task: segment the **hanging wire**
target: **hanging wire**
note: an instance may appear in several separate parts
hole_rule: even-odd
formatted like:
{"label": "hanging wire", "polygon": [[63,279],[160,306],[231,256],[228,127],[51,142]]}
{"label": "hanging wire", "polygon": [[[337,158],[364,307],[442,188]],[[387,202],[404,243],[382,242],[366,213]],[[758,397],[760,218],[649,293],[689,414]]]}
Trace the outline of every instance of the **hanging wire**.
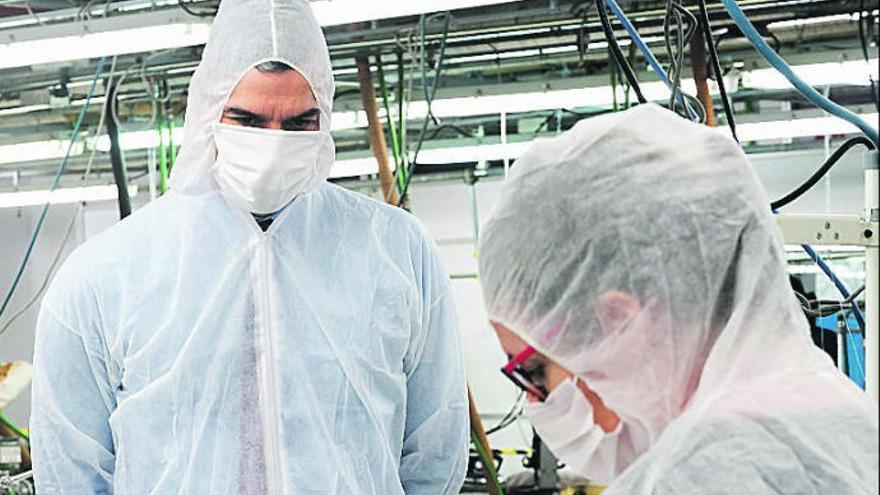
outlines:
{"label": "hanging wire", "polygon": [[[10,328],[12,324],[28,311],[40,298],[47,288],[50,280],[55,271],[65,249],[70,240],[75,223],[83,208],[83,203],[79,202],[73,212],[66,228],[65,234],[42,281],[40,286],[30,300],[26,303],[7,320],[0,329],[0,337]],[[97,149],[97,144],[103,128],[106,116],[106,105],[102,105],[102,110],[93,136],[90,154],[84,171],[80,180],[85,184],[91,172]],[[118,55],[112,57],[108,78],[104,85],[105,91],[105,97],[110,97],[107,93],[112,85]]]}
{"label": "hanging wire", "polygon": [[419,26],[420,36],[420,44],[421,84],[427,108],[425,117],[422,123],[413,154],[413,158],[406,169],[403,184],[399,194],[400,200],[399,205],[403,205],[411,180],[418,162],[418,158],[426,137],[428,125],[432,122],[438,123],[432,112],[432,104],[440,83],[447,45],[448,33],[451,15],[447,12],[438,15],[444,19],[438,54],[435,65],[434,74],[430,84],[428,84],[426,50],[426,30],[427,18],[424,14],[420,16]]}
{"label": "hanging wire", "polygon": [[[68,162],[72,149],[78,138],[82,123],[90,103],[94,95],[97,83],[102,73],[106,58],[102,57],[99,62],[90,87],[73,129],[66,152],[60,163],[49,191],[57,189]],[[0,317],[5,312],[18,286],[25,271],[49,210],[50,203],[48,200],[44,205],[18,270],[0,308]]]}

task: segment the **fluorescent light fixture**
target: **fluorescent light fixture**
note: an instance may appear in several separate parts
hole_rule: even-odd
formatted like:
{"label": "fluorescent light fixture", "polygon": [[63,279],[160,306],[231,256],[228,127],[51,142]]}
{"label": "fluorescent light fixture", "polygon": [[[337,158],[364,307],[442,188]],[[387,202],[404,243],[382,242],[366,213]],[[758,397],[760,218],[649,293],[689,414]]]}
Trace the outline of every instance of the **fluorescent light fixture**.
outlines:
{"label": "fluorescent light fixture", "polygon": [[855,20],[856,18],[854,14],[839,14],[835,15],[831,15],[800,19],[772,22],[767,25],[768,28],[782,28],[799,27],[803,26]]}
{"label": "fluorescent light fixture", "polygon": [[[210,31],[209,19],[196,21],[180,17],[177,8],[138,15],[137,25],[132,25],[131,16],[117,16],[83,22],[73,22],[45,27],[30,26],[0,32],[0,69],[125,54],[157,51],[166,49],[200,45],[207,42]],[[329,26],[465,8],[511,3],[519,0],[317,0],[310,3],[321,26]]]}
{"label": "fluorescent light fixture", "polygon": [[[451,98],[434,100],[432,112],[437,118],[462,117],[547,110],[596,106],[610,106],[613,100],[611,86],[603,86],[538,92],[518,93]],[[813,64],[794,66],[794,70],[810,85],[819,86],[839,84],[869,85],[868,70],[878,79],[878,59],[872,59],[869,64],[859,61]],[[773,69],[760,69],[742,73],[745,86],[773,89],[791,88],[790,83]],[[342,130],[368,126],[366,115],[363,111],[335,112],[332,117],[332,130]],[[639,84],[644,95],[648,101],[666,101],[669,97],[669,89],[657,80]],[[423,101],[414,101],[409,104],[407,116],[411,119],[421,119],[427,115],[427,104]],[[690,94],[696,94],[696,87],[693,78],[686,78],[681,81],[682,89]],[[618,102],[624,98],[622,86],[618,86]],[[717,94],[717,86],[710,81],[710,93]],[[380,109],[380,116],[384,116],[384,109]]]}
{"label": "fluorescent light fixture", "polygon": [[[124,150],[146,149],[159,146],[159,136],[156,130],[146,130],[142,131],[132,131],[119,134],[119,141],[120,147]],[[105,152],[110,152],[110,138],[106,135],[101,135],[94,146],[98,151]],[[177,127],[172,130],[172,139],[175,145],[182,143],[183,139],[183,127]]]}
{"label": "fluorescent light fixture", "polygon": [[[874,58],[867,62],[860,60],[854,60],[838,62],[799,65],[792,68],[795,73],[808,84],[815,87],[831,85],[853,85],[866,86],[870,85],[869,74],[876,80],[878,76],[878,59]],[[791,83],[775,69],[769,68],[747,71],[742,74],[742,82],[744,86],[752,88],[771,89],[782,89],[791,88]]]}
{"label": "fluorescent light fixture", "polygon": [[[846,21],[853,21],[857,22],[858,18],[856,14],[839,14],[800,19],[772,22],[767,25],[768,28],[785,28],[806,26],[811,25],[832,23]],[[875,9],[871,14],[876,17],[878,11]]]}
{"label": "fluorescent light fixture", "polygon": [[[51,140],[47,141],[42,141],[0,146],[0,164],[17,163],[22,162],[60,158],[64,157],[69,145],[69,140]],[[83,142],[76,142],[71,149],[70,156],[76,156],[82,154],[83,150]]]}
{"label": "fluorescent light fixture", "polygon": [[[370,156],[369,157],[357,158],[341,160],[337,160],[331,169],[329,177],[334,178],[356,177],[357,176],[378,174],[378,166],[374,157]],[[393,163],[388,163],[393,171],[395,167]]]}
{"label": "fluorescent light fixture", "polygon": [[[737,133],[741,141],[757,141],[856,133],[860,131],[854,125],[835,117],[818,117],[791,120],[753,123],[742,123],[737,125]],[[421,152],[417,161],[421,164],[444,164],[489,161],[518,158],[533,144],[542,140],[541,139],[505,144],[492,144],[434,149],[426,149]],[[379,172],[374,157],[343,160],[339,160],[335,163],[331,177],[336,178],[375,174]],[[878,120],[878,113],[859,116],[869,122]],[[718,132],[728,134],[730,130],[726,127],[715,127]]]}
{"label": "fluorescent light fixture", "polygon": [[547,138],[527,141],[503,144],[502,143],[435,149],[426,149],[420,152],[418,159],[419,164],[441,164],[476,162],[499,160],[519,157],[533,144]]}
{"label": "fluorescent light fixture", "polygon": [[28,105],[24,106],[0,109],[0,116],[14,115],[28,113],[30,112],[46,110],[52,108],[47,104],[36,104],[34,105]]}
{"label": "fluorescent light fixture", "polygon": [[[111,200],[118,199],[118,193],[115,185],[104,185],[102,186],[95,186],[60,188],[53,191],[47,190],[7,192],[0,193],[0,208],[7,208],[33,206],[40,206],[48,202],[52,204]],[[130,197],[135,197],[138,192],[138,188],[135,184],[128,187]]]}
{"label": "fluorescent light fixture", "polygon": [[[534,139],[536,140],[504,144],[499,143],[432,149],[425,149],[420,152],[418,159],[419,164],[444,164],[488,161],[519,157],[531,145],[544,139]],[[360,158],[337,160],[331,171],[330,178],[340,178],[365,175],[378,174],[378,168],[375,158],[371,156]],[[395,164],[390,164],[393,170]]]}
{"label": "fluorescent light fixture", "polygon": [[[612,87],[603,86],[549,91],[451,98],[435,100],[432,105],[432,114],[438,118],[461,117],[507,113],[517,113],[546,110],[596,106],[610,106],[613,100]],[[341,130],[367,126],[366,114],[362,111],[336,112],[332,117],[332,130]],[[641,83],[642,92],[648,100],[660,101],[669,98],[669,91],[661,81]],[[420,119],[427,115],[427,104],[423,101],[414,101],[409,104],[407,115],[409,119]],[[695,87],[693,79],[683,79],[682,84],[683,90],[692,92]],[[618,101],[624,100],[623,86],[617,86]],[[384,109],[380,109],[380,116],[384,115]],[[633,102],[636,97],[632,95]]]}
{"label": "fluorescent light fixture", "polygon": [[0,69],[125,54],[145,52],[204,44],[207,40],[210,29],[210,25],[198,23],[180,23],[176,24],[136,27],[126,29],[41,39],[36,39],[0,44]]}
{"label": "fluorescent light fixture", "polygon": [[311,5],[313,11],[321,26],[330,26],[428,13],[510,3],[520,0],[378,0],[312,0]]}
{"label": "fluorescent light fixture", "polygon": [[[861,132],[853,124],[836,117],[824,117],[804,118],[785,121],[779,121],[748,123],[737,124],[737,135],[741,141],[757,141],[833,135],[842,135]],[[873,113],[858,116],[867,122],[876,124],[878,120],[878,113]],[[730,131],[725,127],[716,127],[721,132],[727,133]]]}

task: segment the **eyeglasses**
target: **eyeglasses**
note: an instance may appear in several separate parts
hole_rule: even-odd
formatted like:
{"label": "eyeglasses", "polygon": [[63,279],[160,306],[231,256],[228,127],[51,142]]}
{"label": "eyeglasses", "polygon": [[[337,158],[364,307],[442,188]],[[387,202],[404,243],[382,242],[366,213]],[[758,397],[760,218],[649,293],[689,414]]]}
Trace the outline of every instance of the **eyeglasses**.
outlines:
{"label": "eyeglasses", "polygon": [[548,393],[545,387],[535,384],[528,371],[524,370],[521,365],[530,357],[537,352],[532,346],[527,346],[525,349],[513,357],[505,366],[501,368],[501,372],[519,388],[542,402],[546,399]]}

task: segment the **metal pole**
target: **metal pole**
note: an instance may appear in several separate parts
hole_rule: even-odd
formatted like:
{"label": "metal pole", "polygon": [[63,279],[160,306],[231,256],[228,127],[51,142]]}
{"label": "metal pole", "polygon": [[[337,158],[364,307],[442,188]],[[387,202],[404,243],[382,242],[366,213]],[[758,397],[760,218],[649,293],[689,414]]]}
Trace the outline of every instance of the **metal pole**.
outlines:
{"label": "metal pole", "polygon": [[157,191],[156,156],[156,147],[152,147],[148,149],[147,157],[149,196],[151,201],[156,199],[157,195]]}
{"label": "metal pole", "polygon": [[479,216],[476,185],[477,181],[473,180],[470,185],[472,209],[473,244],[473,255],[476,256],[478,244],[479,244]]}
{"label": "metal pole", "polygon": [[[880,287],[877,282],[880,277],[880,251],[877,244],[877,237],[880,232],[873,232],[865,251],[866,260],[865,265],[866,280],[865,289],[866,329],[864,342],[866,354],[865,368],[866,392],[877,402],[880,395],[878,388],[878,344],[880,337],[880,301]],[[865,220],[874,223],[880,221],[880,174],[879,163],[880,153],[875,150],[867,153],[865,168]]]}
{"label": "metal pole", "polygon": [[[501,142],[505,149],[508,142],[507,137],[507,116],[506,112],[501,112],[500,117],[500,128]],[[504,176],[506,180],[509,172],[510,161],[506,154],[503,160],[504,168]]]}
{"label": "metal pole", "polygon": [[[849,330],[846,321],[846,315],[843,313],[839,313],[838,317],[836,337],[837,341],[837,361],[838,369],[845,375],[849,376],[849,372],[847,358],[847,341]],[[826,329],[820,329],[820,331],[824,333]]]}

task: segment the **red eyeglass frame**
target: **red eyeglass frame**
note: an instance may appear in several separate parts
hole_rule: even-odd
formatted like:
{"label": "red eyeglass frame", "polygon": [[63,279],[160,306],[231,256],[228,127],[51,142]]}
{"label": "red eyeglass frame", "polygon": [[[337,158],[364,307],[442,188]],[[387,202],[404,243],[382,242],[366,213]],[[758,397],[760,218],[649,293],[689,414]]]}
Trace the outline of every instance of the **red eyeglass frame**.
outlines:
{"label": "red eyeglass frame", "polygon": [[519,388],[542,402],[545,400],[548,394],[544,387],[534,384],[529,377],[529,374],[522,369],[521,365],[529,358],[537,352],[532,346],[528,346],[510,359],[506,365],[501,368],[501,372]]}

